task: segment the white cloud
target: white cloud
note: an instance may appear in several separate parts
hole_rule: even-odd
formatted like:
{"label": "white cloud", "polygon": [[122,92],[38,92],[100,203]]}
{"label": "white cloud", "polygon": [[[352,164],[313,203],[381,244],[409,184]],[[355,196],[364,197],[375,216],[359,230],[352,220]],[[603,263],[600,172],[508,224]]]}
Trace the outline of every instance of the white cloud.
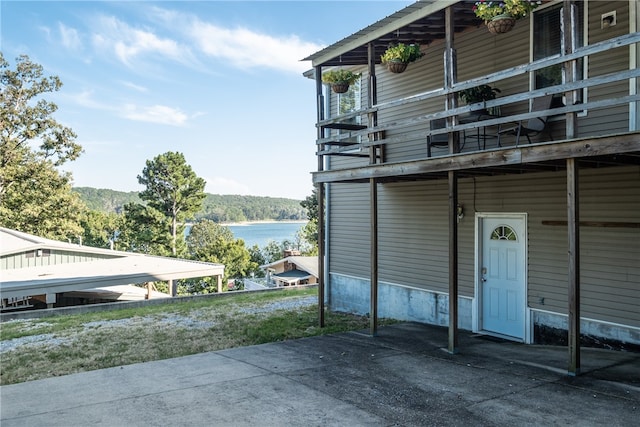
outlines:
{"label": "white cloud", "polygon": [[85,90],[78,93],[69,95],[69,98],[73,100],[77,104],[84,107],[95,109],[101,109],[103,110],[110,109],[108,106],[99,102],[94,99],[94,92],[90,90]]}
{"label": "white cloud", "polygon": [[[299,74],[308,69],[309,65],[301,60],[310,53],[321,49],[325,46],[302,40],[298,35],[273,35],[257,32],[245,27],[230,28],[203,21],[196,16],[155,7],[151,9],[164,31],[170,31],[174,34],[170,36],[159,36],[159,30],[146,27],[134,27],[112,16],[101,16],[93,26],[92,42],[95,48],[112,55],[128,66],[139,65],[135,63],[153,55],[172,60],[190,67],[203,67],[198,58],[202,55],[241,69],[268,68]],[[200,50],[198,56],[191,48]],[[186,39],[180,41],[179,36]]]}
{"label": "white cloud", "polygon": [[82,42],[78,32],[76,29],[65,26],[63,23],[59,23],[58,25],[62,44],[66,49],[74,51],[79,51],[82,47]]}
{"label": "white cloud", "polygon": [[190,28],[190,35],[205,54],[216,58],[229,61],[236,67],[245,69],[258,67],[262,68],[267,67],[289,72],[300,73],[308,69],[308,64],[299,61],[310,53],[319,50],[322,46],[312,43],[303,41],[298,36],[292,35],[283,37],[257,33],[245,28],[227,29],[195,19]]}
{"label": "white cloud", "polygon": [[148,29],[135,28],[114,17],[103,16],[97,22],[92,38],[94,46],[99,49],[114,54],[123,63],[131,67],[135,59],[145,55],[157,55],[186,64],[192,62],[190,50],[186,47],[171,39],[158,36]]}
{"label": "white cloud", "polygon": [[[184,126],[190,117],[185,113],[178,109],[162,105],[142,106],[130,103],[123,106],[119,104],[115,105],[106,104],[95,100],[93,91],[86,90],[82,92],[69,96],[71,100],[82,107],[111,112],[130,120],[176,126]],[[195,113],[194,118],[203,114]]]}
{"label": "white cloud", "polygon": [[310,53],[321,49],[325,46],[305,41],[294,35],[273,35],[256,32],[244,27],[227,28],[200,20],[197,16],[156,8],[154,12],[157,18],[164,22],[166,26],[181,30],[205,55],[242,69],[261,68],[270,68],[299,74],[309,68],[308,64],[300,61]]}
{"label": "white cloud", "polygon": [[186,114],[177,109],[160,105],[156,105],[148,107],[139,107],[132,104],[126,105],[123,113],[124,117],[131,120],[177,126],[181,126],[185,124],[188,118]]}
{"label": "white cloud", "polygon": [[214,177],[212,178],[205,178],[206,181],[205,192],[212,194],[230,194],[247,195],[252,194],[248,186],[232,179],[223,177]]}
{"label": "white cloud", "polygon": [[148,92],[148,88],[128,81],[120,81],[121,84],[126,87],[134,90],[138,92],[144,93]]}

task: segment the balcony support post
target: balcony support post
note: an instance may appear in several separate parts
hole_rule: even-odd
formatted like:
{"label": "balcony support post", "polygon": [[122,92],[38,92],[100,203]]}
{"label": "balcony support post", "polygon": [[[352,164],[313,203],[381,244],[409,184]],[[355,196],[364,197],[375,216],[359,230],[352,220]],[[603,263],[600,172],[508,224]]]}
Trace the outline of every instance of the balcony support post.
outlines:
{"label": "balcony support post", "polygon": [[[369,178],[370,192],[370,313],[369,317],[370,323],[370,334],[376,337],[378,329],[378,223],[378,191],[376,178]],[[369,84],[367,102],[368,107],[370,108],[377,103],[377,91],[375,69],[375,48],[373,43],[368,43],[368,64]],[[382,163],[382,145],[372,145],[370,148],[370,164],[374,164],[378,161]],[[377,126],[377,110],[368,114],[369,127],[373,127]],[[374,141],[378,141],[378,133],[368,134]]]}
{"label": "balcony support post", "polygon": [[[444,63],[444,86],[445,90],[450,90],[457,81],[457,54],[454,45],[454,16],[453,9],[450,5],[445,11],[445,40]],[[449,153],[451,154],[459,152],[459,137],[458,132],[449,132]],[[458,105],[457,97],[457,93],[449,93],[446,95],[445,110],[455,109]],[[452,127],[458,124],[458,118],[455,116],[447,117],[447,127]]]}
{"label": "balcony support post", "polygon": [[[325,326],[325,308],[324,304],[325,300],[325,239],[325,224],[326,218],[324,205],[325,195],[325,183],[317,183],[317,196],[318,210],[317,214],[318,258],[318,319],[320,328]],[[317,121],[320,122],[324,120],[324,101],[322,79],[322,66],[315,66],[316,95],[317,99]],[[318,154],[318,163],[317,167],[319,172],[324,171],[324,160],[323,155]],[[317,127],[317,135],[318,139],[322,139],[325,135],[321,126]],[[324,143],[318,146],[318,151],[322,152],[325,147]]]}
{"label": "balcony support post", "polygon": [[[370,42],[367,47],[368,47],[368,86],[367,107],[370,108],[377,104],[377,80],[375,68],[375,60],[376,56],[374,43]],[[375,144],[370,146],[370,164],[380,163],[384,163],[384,145],[379,145]],[[378,123],[378,111],[373,111],[368,114],[368,127],[377,127]],[[381,139],[379,131],[368,134],[369,141],[377,141]]]}
{"label": "balcony support post", "polygon": [[575,376],[580,373],[580,256],[579,210],[579,172],[577,159],[572,158],[566,159],[567,175],[567,214],[568,236],[568,346],[569,356],[568,375]]}
{"label": "balcony support post", "polygon": [[[457,173],[449,170],[448,175],[449,192],[448,196],[449,202],[449,262],[448,266],[449,272],[449,291],[448,352],[454,354],[458,352],[458,248],[457,239],[458,231],[457,216],[458,190]],[[453,9],[450,5],[445,11],[445,30],[446,34],[445,49],[445,89],[450,89],[457,80],[457,70],[456,55],[454,47],[454,16]],[[459,152],[458,132],[451,132],[449,136],[449,153]],[[457,107],[457,93],[447,94],[446,109],[452,109]],[[446,120],[451,127],[457,124],[457,117],[450,117]]]}

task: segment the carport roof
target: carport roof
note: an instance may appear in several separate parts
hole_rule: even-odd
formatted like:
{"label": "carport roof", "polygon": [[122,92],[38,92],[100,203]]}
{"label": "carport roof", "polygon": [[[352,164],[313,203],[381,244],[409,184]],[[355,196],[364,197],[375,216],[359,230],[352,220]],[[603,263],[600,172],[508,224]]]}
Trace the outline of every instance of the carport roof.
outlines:
{"label": "carport roof", "polygon": [[0,227],[0,256],[4,257],[26,251],[41,249],[56,249],[88,255],[93,254],[111,255],[114,257],[89,261],[10,269],[3,268],[0,277],[0,292],[4,298],[65,292],[100,287],[141,283],[151,281],[163,281],[224,275],[224,265],[212,263],[165,257],[154,256],[90,247],[55,241]]}

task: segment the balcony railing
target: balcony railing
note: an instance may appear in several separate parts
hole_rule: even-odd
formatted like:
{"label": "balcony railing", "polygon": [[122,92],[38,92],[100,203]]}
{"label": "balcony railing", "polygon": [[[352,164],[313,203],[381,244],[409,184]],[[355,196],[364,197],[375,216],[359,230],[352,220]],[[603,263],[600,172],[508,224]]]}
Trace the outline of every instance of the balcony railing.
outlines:
{"label": "balcony railing", "polygon": [[[424,125],[424,141],[429,136],[453,133],[476,132],[479,126],[490,129],[539,116],[551,116],[560,119],[572,114],[609,108],[626,104],[633,105],[640,101],[640,95],[636,89],[637,85],[632,83],[640,76],[640,70],[636,68],[595,76],[538,89],[525,91],[498,97],[494,100],[422,114],[424,110],[418,103],[428,101],[435,101],[445,105],[444,100],[448,95],[457,96],[457,92],[484,84],[493,84],[552,66],[561,66],[582,59],[587,60],[592,55],[627,46],[636,46],[640,41],[640,33],[632,33],[580,48],[568,55],[558,55],[507,69],[480,77],[456,83],[449,88],[441,88],[427,91],[403,98],[394,100],[319,122],[317,126],[324,128],[326,137],[317,140],[318,155],[336,155],[353,153],[355,149],[365,153],[372,146],[402,143],[406,138],[402,131],[406,126]],[[533,98],[549,95],[561,96],[574,91],[590,90],[625,81],[627,95],[606,97],[592,100],[587,97],[584,102],[533,112],[521,112],[523,103]],[[346,134],[329,130],[339,127],[339,123],[345,122],[359,116],[362,123],[371,123],[372,114],[377,114],[379,126],[364,125],[361,129],[351,129]],[[411,110],[417,113],[392,122],[384,122],[385,111],[395,107],[415,105]],[[500,110],[502,114],[498,116],[493,116],[481,122],[466,122],[460,118],[482,109]],[[448,119],[446,128],[430,130],[428,122],[435,119]],[[466,153],[474,151],[475,145],[465,148]],[[629,112],[635,111],[635,107],[630,107]],[[590,136],[583,133],[580,137]]]}

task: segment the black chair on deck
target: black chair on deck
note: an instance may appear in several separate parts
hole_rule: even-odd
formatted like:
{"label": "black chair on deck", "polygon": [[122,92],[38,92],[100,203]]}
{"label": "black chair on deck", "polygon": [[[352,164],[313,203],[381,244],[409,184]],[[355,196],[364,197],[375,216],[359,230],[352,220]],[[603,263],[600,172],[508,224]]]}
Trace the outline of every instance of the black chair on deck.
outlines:
{"label": "black chair on deck", "polygon": [[[444,134],[428,135],[427,140],[427,156],[431,158],[431,148],[434,147],[444,148],[448,148],[449,142],[449,133],[442,133]],[[440,118],[438,119],[434,119],[430,121],[430,130],[436,130],[446,128],[446,118]],[[460,152],[465,144],[464,143],[460,147]]]}
{"label": "black chair on deck", "polygon": [[[500,141],[501,135],[506,134],[514,135],[516,138],[515,145],[518,147],[520,136],[525,135],[530,145],[531,143],[531,135],[535,136],[541,134],[546,130],[547,120],[547,115],[539,115],[541,116],[531,118],[526,121],[520,121],[517,125],[506,128],[502,128],[501,124],[497,132],[498,139],[498,146],[501,146]],[[531,112],[548,110],[551,107],[552,95],[546,95],[534,99],[531,108]],[[551,134],[547,132],[549,136],[552,140]]]}

